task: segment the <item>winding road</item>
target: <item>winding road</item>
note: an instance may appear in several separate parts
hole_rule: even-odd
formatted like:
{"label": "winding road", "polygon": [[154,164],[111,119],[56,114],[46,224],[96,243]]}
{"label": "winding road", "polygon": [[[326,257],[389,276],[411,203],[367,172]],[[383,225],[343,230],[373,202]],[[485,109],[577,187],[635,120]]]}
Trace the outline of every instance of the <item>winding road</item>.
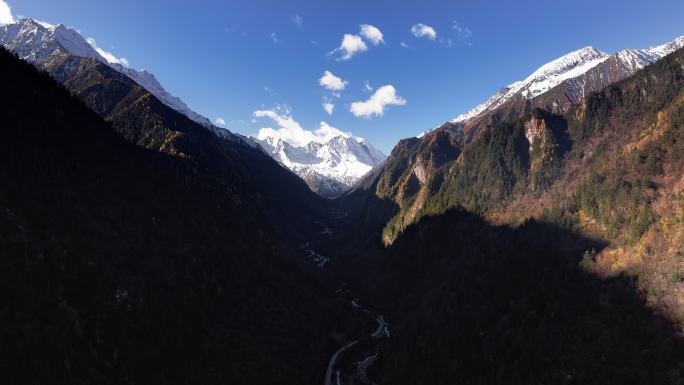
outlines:
{"label": "winding road", "polygon": [[351,342],[337,350],[333,355],[330,360],[327,368],[326,374],[325,385],[331,385],[332,378],[332,374],[334,367],[336,361],[338,357],[342,352],[355,345],[360,341],[356,340]]}
{"label": "winding road", "polygon": [[[338,359],[342,353],[358,344],[362,341],[368,339],[378,340],[390,337],[389,326],[385,320],[383,315],[375,313],[359,305],[359,298],[350,301],[352,307],[359,309],[370,316],[374,315],[378,326],[376,330],[370,335],[365,335],[344,345],[334,352],[328,363],[325,378],[325,385],[333,385],[333,373],[336,372],[336,378],[335,385],[341,385],[340,370],[335,371],[335,367]],[[354,373],[351,377],[353,382],[353,378],[355,377],[365,384],[373,384],[367,377],[366,371],[378,357],[378,347],[370,356],[362,357],[356,364],[356,368]],[[305,242],[301,247],[319,268],[323,268],[330,259],[318,253],[312,249],[312,242]],[[325,223],[321,223],[322,229],[318,234],[333,238],[334,233]],[[347,217],[348,213],[344,212],[337,215],[335,219],[343,219]],[[343,289],[339,289],[335,293],[342,296]],[[367,350],[364,354],[371,354]]]}
{"label": "winding road", "polygon": [[[368,336],[364,336],[343,346],[334,353],[329,362],[327,368],[325,380],[325,385],[332,385],[332,377],[336,362],[341,353],[357,344],[365,338],[380,339],[384,337],[388,339],[390,335],[389,331],[389,327],[387,323],[384,319],[384,316],[380,314],[375,314],[375,320],[378,324],[378,328],[373,333]],[[377,352],[359,362],[360,365],[357,369],[360,375],[367,380],[367,377],[365,372],[368,368],[377,358]],[[354,300],[351,304],[355,307],[360,308],[358,304],[358,300]],[[364,312],[372,314],[368,309],[361,308]]]}

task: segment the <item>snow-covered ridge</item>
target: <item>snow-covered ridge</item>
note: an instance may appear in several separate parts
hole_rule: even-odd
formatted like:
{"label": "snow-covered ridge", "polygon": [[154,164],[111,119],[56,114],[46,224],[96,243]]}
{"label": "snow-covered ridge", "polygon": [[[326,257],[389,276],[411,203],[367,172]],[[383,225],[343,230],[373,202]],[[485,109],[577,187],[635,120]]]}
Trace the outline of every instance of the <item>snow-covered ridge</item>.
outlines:
{"label": "snow-covered ridge", "polygon": [[684,35],[668,43],[644,49],[631,49],[623,50],[611,55],[591,47],[586,47],[569,53],[540,67],[524,80],[515,82],[503,88],[484,102],[451,120],[450,123],[464,123],[485,113],[494,110],[513,98],[518,96],[527,99],[536,97],[548,91],[566,81],[580,77],[607,60],[613,58],[623,67],[626,75],[630,75],[650,64],[679,49],[684,47]]}
{"label": "snow-covered ridge", "polygon": [[465,122],[487,111],[495,109],[519,94],[526,98],[531,98],[546,92],[566,80],[583,74],[609,58],[609,54],[591,47],[586,47],[579,50],[571,52],[540,67],[524,80],[515,82],[503,88],[488,100],[463,114],[459,115],[450,122],[454,123]]}
{"label": "snow-covered ridge", "polygon": [[22,19],[14,23],[0,27],[0,43],[23,59],[39,67],[53,55],[61,52],[70,54],[74,56],[93,58],[109,66],[115,70],[129,77],[168,106],[223,137],[230,135],[228,131],[214,126],[208,119],[191,110],[182,100],[166,91],[153,74],[145,70],[136,70],[117,63],[110,62],[96,51],[92,45],[78,32],[61,24],[53,25],[38,22],[31,19]]}
{"label": "snow-covered ridge", "polygon": [[[375,166],[382,162],[386,157],[383,153],[364,140],[350,135],[338,135],[322,143],[318,142],[311,142],[304,146],[297,147],[277,137],[269,137],[258,140],[262,147],[269,155],[307,181],[312,189],[321,187],[315,185],[328,179],[338,182],[337,193],[341,193],[348,189]],[[324,195],[329,196],[336,195],[332,191],[317,191]]]}
{"label": "snow-covered ridge", "polygon": [[650,47],[646,49],[628,49],[617,52],[615,56],[630,72],[635,72],[681,48],[684,47],[684,36],[681,36],[676,39],[668,43],[662,45]]}

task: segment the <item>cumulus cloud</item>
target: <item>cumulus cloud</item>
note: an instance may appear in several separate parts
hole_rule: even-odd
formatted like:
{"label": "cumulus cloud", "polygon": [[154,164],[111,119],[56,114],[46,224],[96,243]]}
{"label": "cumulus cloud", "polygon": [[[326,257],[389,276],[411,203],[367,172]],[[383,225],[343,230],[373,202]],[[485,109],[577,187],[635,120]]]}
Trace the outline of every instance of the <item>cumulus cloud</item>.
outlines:
{"label": "cumulus cloud", "polygon": [[319,84],[324,88],[331,91],[339,91],[344,90],[347,84],[347,81],[345,81],[331,73],[329,70],[325,70],[323,76],[319,80]]}
{"label": "cumulus cloud", "polygon": [[222,117],[216,117],[214,121],[214,123],[221,126],[225,126],[226,122],[225,121]]}
{"label": "cumulus cloud", "polygon": [[10,24],[14,23],[14,19],[9,5],[4,1],[0,0],[0,25],[3,25]]}
{"label": "cumulus cloud", "polygon": [[386,85],[377,89],[373,95],[366,101],[352,103],[350,107],[350,112],[357,117],[369,118],[373,116],[381,116],[384,114],[386,106],[395,105],[404,105],[408,102],[397,94],[396,89],[391,85]]}
{"label": "cumulus cloud", "polygon": [[355,54],[362,52],[367,51],[368,47],[361,37],[357,35],[345,34],[342,41],[341,46],[329,53],[331,54],[342,53],[338,60],[348,60],[352,58]]}
{"label": "cumulus cloud", "polygon": [[425,37],[431,40],[435,40],[437,33],[434,28],[424,24],[419,23],[414,25],[411,29],[411,33],[415,36],[420,38]]}
{"label": "cumulus cloud", "polygon": [[266,118],[270,119],[276,124],[276,128],[269,127],[261,128],[257,135],[257,139],[264,140],[270,137],[280,139],[294,146],[299,147],[305,146],[312,142],[324,143],[337,136],[353,137],[352,133],[344,132],[331,126],[322,120],[319,124],[319,128],[313,131],[304,129],[298,122],[293,119],[289,112],[276,109],[274,110],[258,110],[253,113],[254,118]]}
{"label": "cumulus cloud", "polygon": [[360,25],[360,34],[364,37],[374,45],[377,45],[384,42],[383,37],[383,33],[376,27],[372,25],[366,24]]}
{"label": "cumulus cloud", "polygon": [[119,64],[128,67],[129,63],[128,59],[124,57],[117,57],[112,53],[105,50],[97,46],[95,38],[86,38],[87,42],[94,48],[97,53],[110,63],[115,64]]}
{"label": "cumulus cloud", "polygon": [[329,114],[327,115],[332,115],[334,110],[335,105],[333,103],[327,102],[325,103],[323,103],[322,106],[325,112]]}

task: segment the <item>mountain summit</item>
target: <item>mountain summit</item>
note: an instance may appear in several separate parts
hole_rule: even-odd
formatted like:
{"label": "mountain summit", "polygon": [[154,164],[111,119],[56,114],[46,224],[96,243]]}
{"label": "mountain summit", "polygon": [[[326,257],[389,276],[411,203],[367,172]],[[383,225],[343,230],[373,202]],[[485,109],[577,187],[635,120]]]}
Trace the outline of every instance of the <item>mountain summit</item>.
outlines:
{"label": "mountain summit", "polygon": [[117,62],[113,62],[104,57],[78,32],[61,24],[51,25],[27,18],[16,21],[18,22],[0,27],[0,43],[21,58],[33,64],[39,68],[51,59],[61,54],[68,54],[79,57],[86,57],[93,58],[107,65],[130,78],[154,95],[163,103],[219,135],[225,137],[230,136],[228,131],[212,125],[209,120],[190,109],[182,100],[166,91],[153,74],[145,70],[136,70],[123,65]]}
{"label": "mountain summit", "polygon": [[354,137],[348,134],[341,134],[324,141],[313,141],[304,146],[295,146],[280,138],[272,136],[264,137],[257,140],[263,149],[280,163],[304,179],[311,189],[323,196],[332,198],[340,195],[350,189],[352,185],[386,158],[384,154],[363,139]]}
{"label": "mountain summit", "polygon": [[[510,101],[517,100],[524,101],[539,97],[550,91],[556,87],[563,84],[567,85],[564,96],[574,104],[588,93],[597,91],[608,85],[632,75],[637,71],[684,46],[684,35],[668,43],[643,49],[628,49],[620,51],[612,55],[589,46],[566,54],[540,67],[525,79],[509,84],[484,102],[451,120],[450,124],[466,124],[477,118],[481,118],[503,106]],[[558,98],[554,98],[553,102],[560,104]]]}
{"label": "mountain summit", "polygon": [[472,109],[454,118],[451,122],[456,123],[465,122],[486,112],[497,108],[518,94],[528,99],[539,95],[549,90],[564,81],[584,73],[607,59],[611,55],[591,47],[586,47],[575,51],[571,52],[542,66],[524,80],[515,82],[503,88],[488,100]]}

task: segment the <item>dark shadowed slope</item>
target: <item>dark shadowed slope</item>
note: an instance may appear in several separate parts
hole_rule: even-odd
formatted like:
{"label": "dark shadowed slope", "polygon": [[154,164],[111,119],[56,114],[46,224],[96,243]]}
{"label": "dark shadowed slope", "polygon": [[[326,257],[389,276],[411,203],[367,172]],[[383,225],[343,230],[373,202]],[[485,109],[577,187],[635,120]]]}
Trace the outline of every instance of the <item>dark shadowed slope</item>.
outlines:
{"label": "dark shadowed slope", "polygon": [[[250,177],[227,163],[237,155],[263,159],[254,152],[237,147],[215,171],[200,159],[230,147],[194,147],[204,134],[196,132],[172,143],[191,157],[148,150],[126,142],[113,128],[47,76],[0,49],[0,69],[5,79],[0,85],[0,251],[0,382],[8,384],[177,383],[270,383],[317,384],[323,381],[322,369],[336,346],[327,339],[337,313],[317,292],[324,290],[310,277],[298,270],[280,250],[272,224],[258,221],[266,205],[257,189],[259,181],[284,174],[265,168],[264,175]],[[156,108],[153,100],[145,108]]]}
{"label": "dark shadowed slope", "polygon": [[531,217],[544,220],[606,241],[610,244],[597,258],[593,270],[606,277],[626,273],[639,277],[638,287],[650,303],[684,324],[684,275],[681,261],[684,254],[684,134],[684,50],[679,50],[623,80],[585,98],[564,115],[556,115],[537,109],[519,119],[500,122],[484,131],[473,141],[464,146],[453,132],[438,130],[423,138],[402,141],[394,150],[387,162],[345,198],[347,207],[357,207],[356,214],[374,211],[361,209],[389,201],[397,205],[396,213],[380,212],[372,218],[349,218],[349,222],[384,223],[383,234],[384,243],[391,243],[412,223],[424,216],[440,214],[451,208],[462,207],[495,223],[518,224]]}
{"label": "dark shadowed slope", "polygon": [[389,250],[381,274],[374,276],[368,293],[392,322],[392,337],[380,350],[379,361],[370,374],[381,384],[677,384],[684,380],[684,345],[669,322],[652,314],[636,293],[633,280],[626,275],[602,281],[582,268],[591,262],[591,249],[600,250],[602,244],[573,235],[549,224],[529,222],[516,229],[491,226],[474,215],[458,211],[451,211],[439,217],[426,218],[406,231]]}
{"label": "dark shadowed slope", "polygon": [[[260,220],[270,222],[288,241],[296,238],[307,239],[309,231],[314,231],[308,226],[329,203],[310,191],[301,179],[277,163],[256,146],[234,135],[222,138],[164,104],[153,95],[126,76],[95,59],[62,54],[53,56],[41,66],[93,110],[109,122],[126,139],[143,147],[187,159],[194,165],[194,173],[203,179],[203,183],[232,195],[245,204],[260,207],[264,214]],[[231,191],[231,185],[238,180],[242,185],[241,191]]]}

